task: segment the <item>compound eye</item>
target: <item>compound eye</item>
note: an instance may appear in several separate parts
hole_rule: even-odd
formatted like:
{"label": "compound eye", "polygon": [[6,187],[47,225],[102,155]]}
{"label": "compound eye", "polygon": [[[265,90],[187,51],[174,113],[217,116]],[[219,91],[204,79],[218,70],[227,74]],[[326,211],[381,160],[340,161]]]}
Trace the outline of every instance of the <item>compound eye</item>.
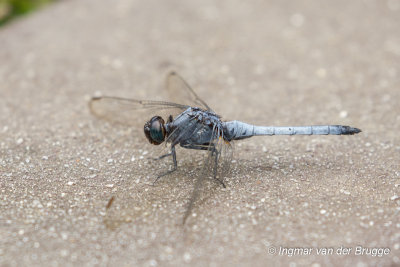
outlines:
{"label": "compound eye", "polygon": [[144,132],[147,138],[151,144],[158,145],[162,143],[165,139],[166,132],[164,126],[164,120],[159,116],[154,116],[153,118],[144,125]]}

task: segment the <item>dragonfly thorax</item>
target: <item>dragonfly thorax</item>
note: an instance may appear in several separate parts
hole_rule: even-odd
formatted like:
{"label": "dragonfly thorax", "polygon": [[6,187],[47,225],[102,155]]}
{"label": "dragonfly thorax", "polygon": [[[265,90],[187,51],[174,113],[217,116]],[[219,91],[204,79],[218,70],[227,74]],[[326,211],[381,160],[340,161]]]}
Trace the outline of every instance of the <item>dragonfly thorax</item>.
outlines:
{"label": "dragonfly thorax", "polygon": [[158,116],[153,116],[144,126],[144,132],[146,137],[150,143],[154,145],[158,145],[164,142],[166,136],[165,123],[162,117]]}

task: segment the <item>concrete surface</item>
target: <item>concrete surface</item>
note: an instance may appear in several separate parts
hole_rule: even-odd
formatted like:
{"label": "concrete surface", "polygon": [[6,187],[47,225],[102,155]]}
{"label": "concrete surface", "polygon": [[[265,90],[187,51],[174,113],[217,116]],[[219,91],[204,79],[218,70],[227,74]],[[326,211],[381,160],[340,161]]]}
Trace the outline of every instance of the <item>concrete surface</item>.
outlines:
{"label": "concrete surface", "polygon": [[[137,266],[174,266],[186,264],[198,266],[400,266],[399,178],[400,140],[400,2],[396,0],[333,1],[130,1],[71,0],[58,3],[0,29],[0,266]],[[225,190],[211,182],[184,226],[180,223],[193,186],[192,174],[200,165],[202,153],[178,150],[179,172],[151,187],[155,175],[169,166],[169,161],[155,162],[150,159],[162,151],[148,144],[142,132],[144,118],[133,127],[109,124],[90,115],[86,104],[91,96],[98,93],[144,99],[165,99],[164,75],[172,69],[178,71],[216,111],[226,118],[267,125],[342,124],[361,128],[364,132],[355,136],[338,136],[260,137],[236,143],[233,169]],[[355,255],[356,246],[391,249],[389,255]],[[309,255],[279,255],[279,248],[315,248]],[[316,248],[334,248],[333,255],[317,255]],[[353,248],[349,255],[337,255],[339,247]],[[113,195],[115,199],[109,210],[105,207]]]}

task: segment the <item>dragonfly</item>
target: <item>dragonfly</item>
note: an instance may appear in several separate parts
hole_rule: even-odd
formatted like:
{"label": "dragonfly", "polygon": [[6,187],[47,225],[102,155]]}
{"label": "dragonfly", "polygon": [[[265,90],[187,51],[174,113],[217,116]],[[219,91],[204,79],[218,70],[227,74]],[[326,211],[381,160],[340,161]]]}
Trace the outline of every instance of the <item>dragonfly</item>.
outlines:
{"label": "dragonfly", "polygon": [[[353,135],[361,132],[359,128],[341,125],[288,126],[258,126],[235,120],[231,121],[223,121],[219,115],[203,100],[195,92],[183,78],[175,72],[170,72],[166,79],[166,89],[173,102],[152,100],[140,100],[109,96],[93,97],[89,103],[90,110],[96,117],[110,121],[131,125],[138,119],[142,119],[146,116],[155,115],[143,125],[144,134],[150,144],[155,145],[166,144],[168,152],[156,159],[172,157],[172,168],[158,175],[152,184],[154,184],[163,176],[169,175],[177,170],[178,166],[177,162],[176,149],[178,145],[184,149],[202,150],[207,152],[203,162],[202,171],[196,182],[183,219],[184,224],[190,213],[196,200],[205,177],[210,177],[225,188],[224,178],[227,176],[232,159],[232,150],[233,141],[240,140],[256,136],[289,135]],[[166,120],[160,115],[162,111],[167,114]]]}

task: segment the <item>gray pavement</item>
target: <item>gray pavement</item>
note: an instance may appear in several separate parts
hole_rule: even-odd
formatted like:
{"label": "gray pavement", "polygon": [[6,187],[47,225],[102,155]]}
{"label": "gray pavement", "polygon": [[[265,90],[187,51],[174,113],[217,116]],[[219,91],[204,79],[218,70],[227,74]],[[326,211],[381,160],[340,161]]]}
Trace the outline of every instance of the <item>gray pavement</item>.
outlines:
{"label": "gray pavement", "polygon": [[[130,1],[71,0],[59,2],[0,29],[0,266],[172,266],[188,264],[198,266],[400,266],[400,137],[400,2],[395,0],[380,1]],[[133,127],[110,124],[95,118],[88,112],[87,103],[91,96],[99,93],[142,99],[165,99],[164,78],[169,69],[178,71],[215,110],[226,118],[262,125],[344,124],[361,128],[363,132],[355,136],[258,137],[235,143],[235,161],[225,190],[211,181],[184,227],[181,223],[194,182],[192,176],[200,166],[202,153],[178,149],[179,171],[151,187],[155,175],[169,166],[169,161],[154,162],[151,158],[160,154],[159,148],[148,144],[141,130],[147,117]],[[389,248],[389,255],[378,255],[385,250],[374,250],[372,255],[357,255],[357,246],[365,248]],[[317,248],[333,248],[332,255],[318,255]],[[341,255],[340,247],[352,249],[348,255]],[[110,208],[105,208],[111,197],[115,198]],[[308,256],[305,248],[313,248]],[[295,251],[283,248],[304,248]]]}

